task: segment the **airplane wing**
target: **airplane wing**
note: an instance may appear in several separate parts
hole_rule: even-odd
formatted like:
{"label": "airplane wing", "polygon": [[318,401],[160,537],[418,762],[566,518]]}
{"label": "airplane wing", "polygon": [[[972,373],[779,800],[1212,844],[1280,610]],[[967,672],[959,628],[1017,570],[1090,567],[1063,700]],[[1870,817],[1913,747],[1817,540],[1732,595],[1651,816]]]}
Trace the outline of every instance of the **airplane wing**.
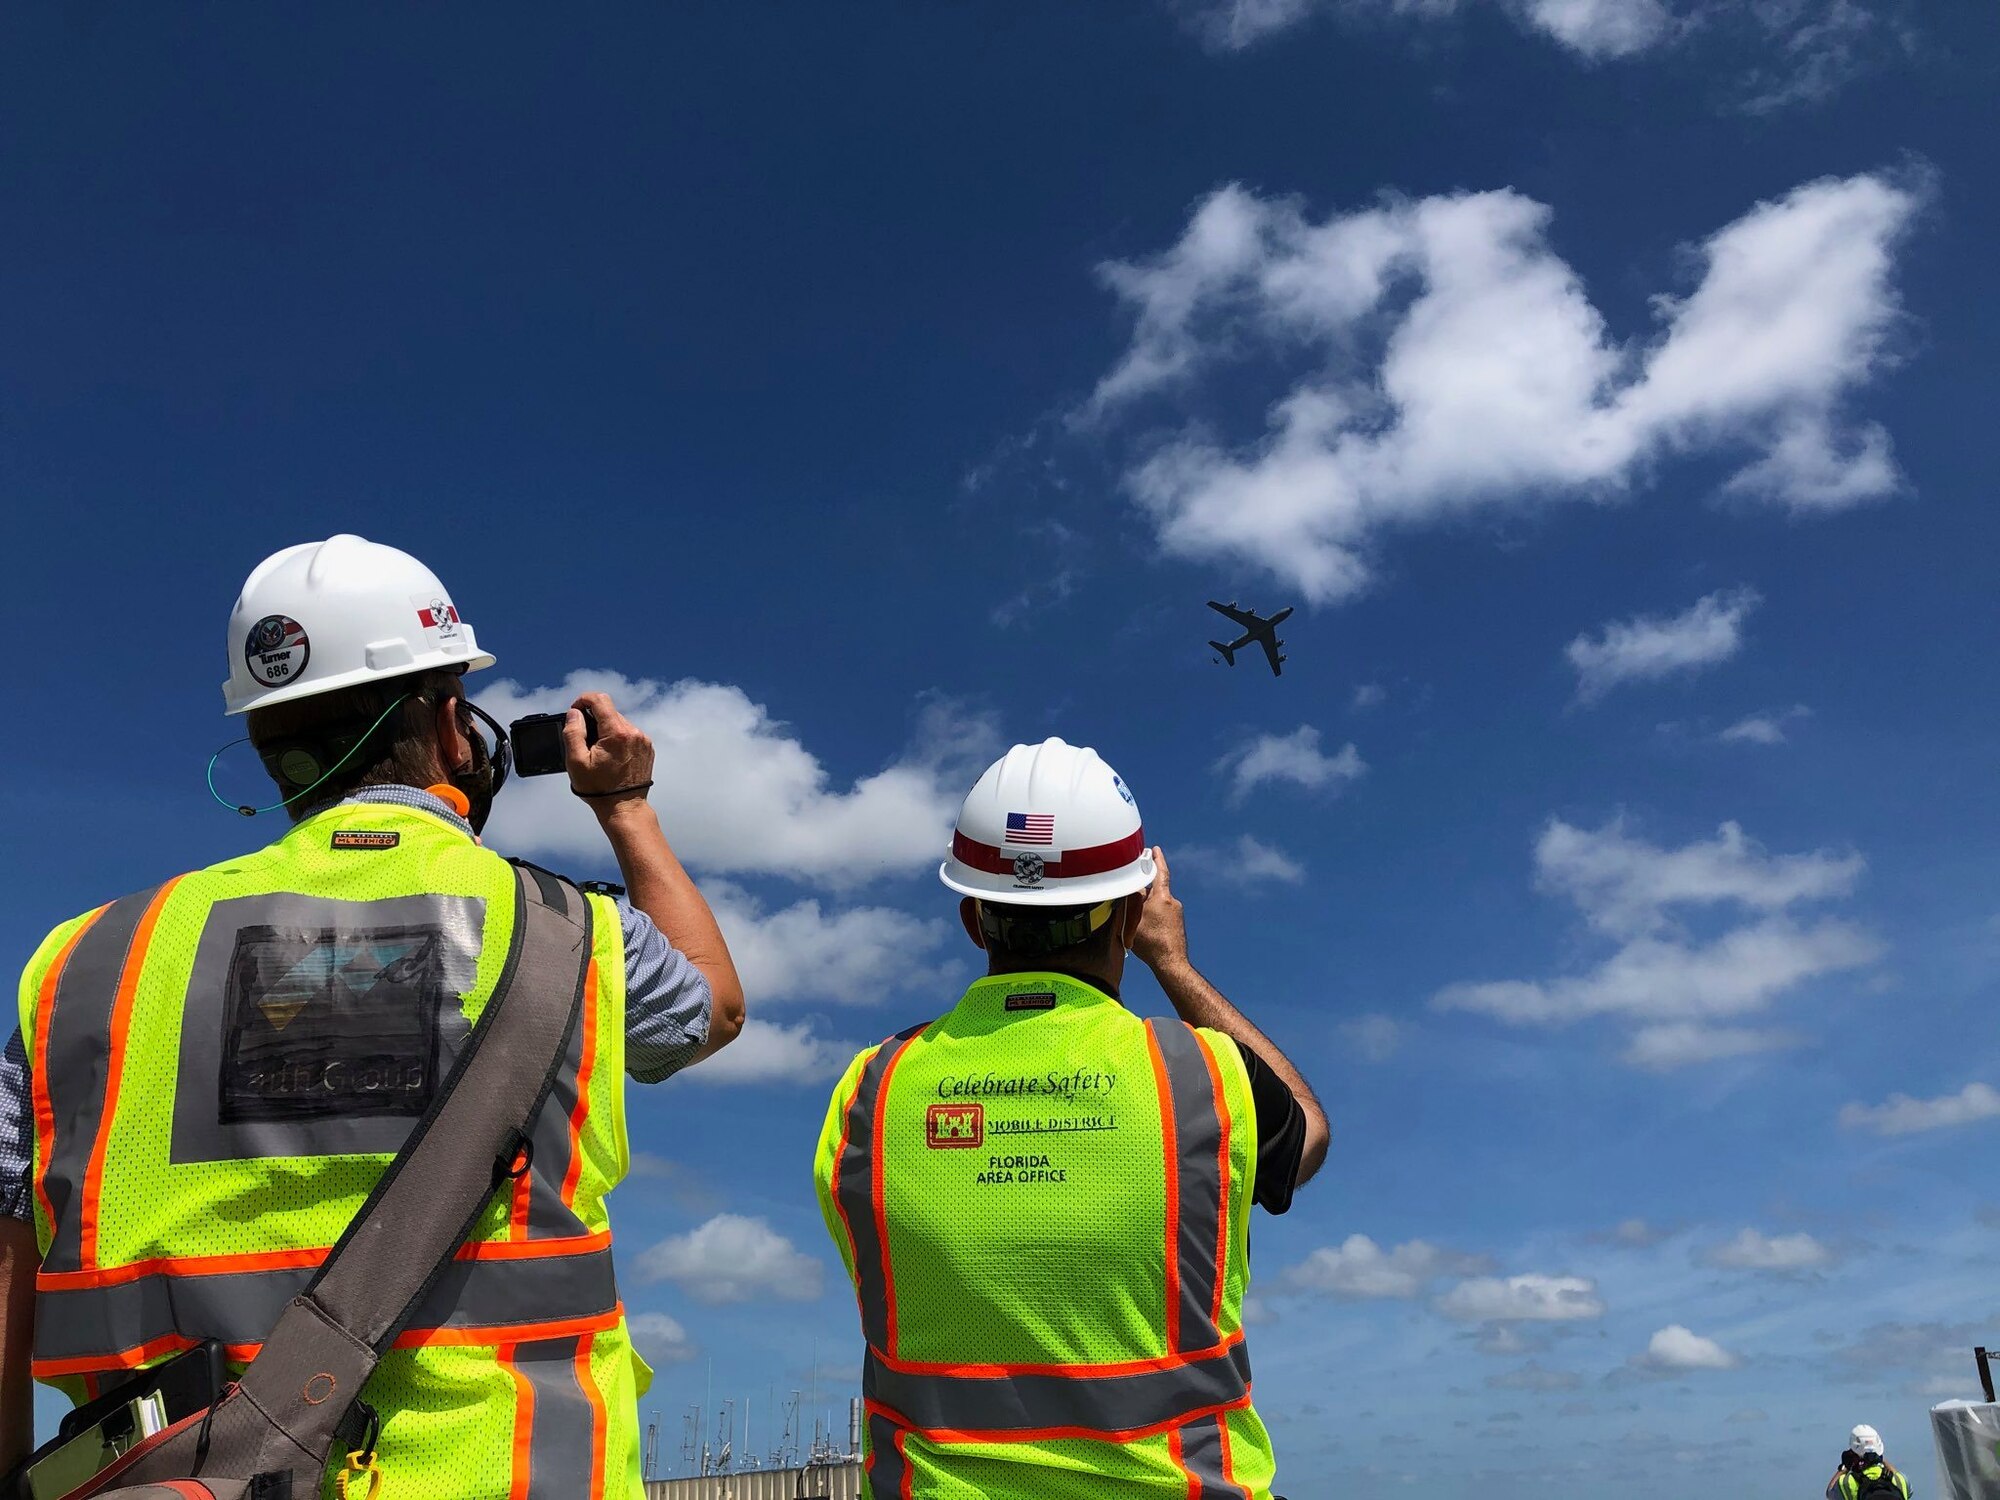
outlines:
{"label": "airplane wing", "polygon": [[1230,619],[1240,627],[1251,630],[1258,624],[1262,623],[1253,611],[1244,611],[1232,605],[1225,605],[1217,601],[1209,600],[1206,606]]}
{"label": "airplane wing", "polygon": [[1283,642],[1271,634],[1259,640],[1275,677],[1282,675],[1282,663],[1285,659],[1280,652]]}

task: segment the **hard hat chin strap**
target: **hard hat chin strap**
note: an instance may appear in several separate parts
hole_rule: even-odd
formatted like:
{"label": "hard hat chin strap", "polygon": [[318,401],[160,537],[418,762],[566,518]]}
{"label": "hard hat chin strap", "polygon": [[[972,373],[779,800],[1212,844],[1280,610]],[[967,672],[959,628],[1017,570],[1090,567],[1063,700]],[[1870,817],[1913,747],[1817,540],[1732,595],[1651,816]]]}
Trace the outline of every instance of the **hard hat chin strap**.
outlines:
{"label": "hard hat chin strap", "polygon": [[1025,956],[1038,956],[1080,944],[1104,927],[1118,907],[1120,898],[1112,898],[1093,907],[1051,913],[1033,908],[978,903],[981,931],[990,946],[997,946],[1010,953]]}

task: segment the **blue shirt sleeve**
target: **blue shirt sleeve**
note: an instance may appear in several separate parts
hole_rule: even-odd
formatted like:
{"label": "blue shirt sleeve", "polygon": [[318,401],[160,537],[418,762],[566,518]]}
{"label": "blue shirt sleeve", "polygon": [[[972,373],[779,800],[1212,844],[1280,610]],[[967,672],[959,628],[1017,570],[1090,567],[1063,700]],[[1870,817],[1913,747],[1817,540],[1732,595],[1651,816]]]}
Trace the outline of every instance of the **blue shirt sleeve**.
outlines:
{"label": "blue shirt sleeve", "polygon": [[626,972],[626,1072],[639,1083],[657,1084],[689,1064],[708,1037],[713,996],[706,978],[670,943],[651,918],[621,898],[618,903],[623,931]]}
{"label": "blue shirt sleeve", "polygon": [[31,1220],[33,1125],[30,1079],[23,1035],[17,1026],[0,1052],[0,1218]]}

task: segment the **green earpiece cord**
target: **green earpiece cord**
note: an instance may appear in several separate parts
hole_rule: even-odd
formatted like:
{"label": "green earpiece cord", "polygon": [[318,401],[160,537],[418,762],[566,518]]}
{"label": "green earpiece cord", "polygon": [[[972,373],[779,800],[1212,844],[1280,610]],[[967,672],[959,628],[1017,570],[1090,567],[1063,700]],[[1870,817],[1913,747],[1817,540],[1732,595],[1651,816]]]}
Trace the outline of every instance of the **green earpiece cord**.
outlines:
{"label": "green earpiece cord", "polygon": [[312,783],[290,797],[264,807],[230,803],[215,789],[214,776],[217,761],[227,749],[249,741],[248,735],[221,747],[211,756],[207,767],[206,780],[209,791],[218,804],[249,818],[265,811],[279,810],[308,795],[345,767],[368,742],[387,719],[414,695],[406,693],[390,704],[338,762]]}

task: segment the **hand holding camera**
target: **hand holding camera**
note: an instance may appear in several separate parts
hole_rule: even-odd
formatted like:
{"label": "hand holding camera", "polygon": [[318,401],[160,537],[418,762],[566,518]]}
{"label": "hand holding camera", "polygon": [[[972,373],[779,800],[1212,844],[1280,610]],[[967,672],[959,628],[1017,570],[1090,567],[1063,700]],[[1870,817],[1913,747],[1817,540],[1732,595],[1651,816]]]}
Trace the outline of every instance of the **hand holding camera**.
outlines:
{"label": "hand holding camera", "polygon": [[566,713],[537,714],[515,721],[509,728],[517,774],[531,776],[567,771],[573,793],[603,806],[643,795],[652,784],[654,749],[650,737],[619,713],[606,693],[581,694]]}

